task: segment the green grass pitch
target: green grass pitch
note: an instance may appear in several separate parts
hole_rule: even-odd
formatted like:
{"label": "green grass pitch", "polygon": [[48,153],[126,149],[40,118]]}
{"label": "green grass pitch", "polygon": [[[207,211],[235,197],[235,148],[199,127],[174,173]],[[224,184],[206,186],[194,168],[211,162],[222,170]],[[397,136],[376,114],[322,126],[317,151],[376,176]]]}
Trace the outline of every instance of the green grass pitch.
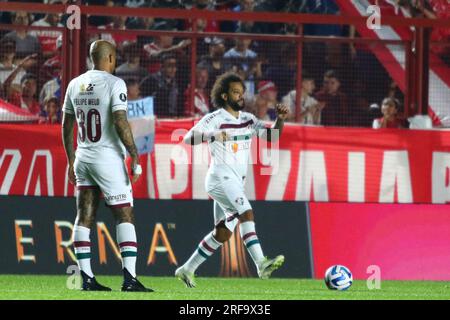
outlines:
{"label": "green grass pitch", "polygon": [[38,300],[108,300],[123,299],[141,300],[145,299],[158,300],[298,300],[314,300],[318,299],[331,300],[335,299],[350,300],[364,300],[368,299],[385,300],[410,299],[416,300],[427,299],[450,299],[450,283],[446,282],[418,281],[382,281],[380,290],[368,290],[365,281],[355,281],[350,289],[344,292],[331,291],[326,288],[323,281],[315,280],[285,279],[272,279],[264,281],[256,278],[197,278],[197,288],[191,289],[186,288],[178,279],[167,277],[140,277],[141,282],[154,289],[155,293],[121,293],[120,288],[122,278],[118,276],[96,276],[99,282],[112,288],[113,292],[84,292],[68,289],[66,285],[67,276],[5,275],[0,275],[0,299]]}

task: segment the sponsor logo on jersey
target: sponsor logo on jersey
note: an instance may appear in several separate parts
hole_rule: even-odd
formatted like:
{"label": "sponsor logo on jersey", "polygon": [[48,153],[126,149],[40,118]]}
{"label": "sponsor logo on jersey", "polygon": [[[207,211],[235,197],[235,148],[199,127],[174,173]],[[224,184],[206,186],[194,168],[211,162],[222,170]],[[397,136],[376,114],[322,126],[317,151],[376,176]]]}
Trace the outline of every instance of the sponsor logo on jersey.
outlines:
{"label": "sponsor logo on jersey", "polygon": [[85,84],[81,84],[79,88],[79,94],[82,95],[91,95],[93,94],[93,90],[95,85],[91,84],[89,84],[86,86]]}

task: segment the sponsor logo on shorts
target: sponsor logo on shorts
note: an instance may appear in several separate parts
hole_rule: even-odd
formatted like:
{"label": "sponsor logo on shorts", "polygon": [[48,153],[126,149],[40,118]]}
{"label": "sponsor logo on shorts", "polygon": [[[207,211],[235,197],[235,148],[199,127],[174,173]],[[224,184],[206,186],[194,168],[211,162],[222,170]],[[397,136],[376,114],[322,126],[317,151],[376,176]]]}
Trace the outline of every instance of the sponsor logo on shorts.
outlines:
{"label": "sponsor logo on shorts", "polygon": [[115,195],[105,196],[105,201],[118,201],[125,200],[127,199],[127,195],[125,194],[118,194],[120,195]]}
{"label": "sponsor logo on shorts", "polygon": [[241,197],[237,198],[235,201],[237,204],[242,206],[244,203],[244,199]]}

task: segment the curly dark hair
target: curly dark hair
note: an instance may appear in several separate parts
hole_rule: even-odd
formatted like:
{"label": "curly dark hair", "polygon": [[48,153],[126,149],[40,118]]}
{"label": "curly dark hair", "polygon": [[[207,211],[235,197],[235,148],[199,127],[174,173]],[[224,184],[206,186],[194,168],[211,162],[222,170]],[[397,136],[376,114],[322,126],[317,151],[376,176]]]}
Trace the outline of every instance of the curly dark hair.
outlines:
{"label": "curly dark hair", "polygon": [[230,88],[230,84],[238,82],[241,83],[245,91],[245,85],[241,77],[235,73],[231,72],[226,72],[228,73],[223,74],[217,78],[216,82],[215,82],[211,92],[211,98],[213,105],[217,108],[224,108],[226,105],[226,101],[222,98],[222,94],[228,93]]}

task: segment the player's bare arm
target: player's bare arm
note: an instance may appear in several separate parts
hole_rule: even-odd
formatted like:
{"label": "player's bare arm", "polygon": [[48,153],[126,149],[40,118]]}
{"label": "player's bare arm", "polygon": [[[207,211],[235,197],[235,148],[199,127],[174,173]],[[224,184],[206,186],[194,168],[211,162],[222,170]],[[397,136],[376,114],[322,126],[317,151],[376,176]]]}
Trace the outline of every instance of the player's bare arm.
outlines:
{"label": "player's bare arm", "polygon": [[140,177],[141,173],[134,171],[139,165],[139,157],[136,145],[135,144],[131,128],[128,122],[127,118],[127,114],[125,110],[120,110],[113,113],[114,123],[117,132],[119,137],[132,159],[131,163],[132,171],[132,183],[135,183]]}
{"label": "player's bare arm", "polygon": [[73,139],[73,132],[75,120],[75,115],[64,112],[62,122],[62,133],[63,143],[67,159],[69,165],[68,174],[69,182],[75,185],[75,178],[74,167],[75,155]]}
{"label": "player's bare arm", "polygon": [[[284,125],[285,120],[288,118],[289,114],[289,108],[283,104],[277,104],[276,107],[277,118],[275,123],[273,127],[267,130],[267,131],[263,136],[266,140],[270,142],[278,140],[282,133],[282,132]],[[273,131],[277,132],[277,134],[273,134]]]}

